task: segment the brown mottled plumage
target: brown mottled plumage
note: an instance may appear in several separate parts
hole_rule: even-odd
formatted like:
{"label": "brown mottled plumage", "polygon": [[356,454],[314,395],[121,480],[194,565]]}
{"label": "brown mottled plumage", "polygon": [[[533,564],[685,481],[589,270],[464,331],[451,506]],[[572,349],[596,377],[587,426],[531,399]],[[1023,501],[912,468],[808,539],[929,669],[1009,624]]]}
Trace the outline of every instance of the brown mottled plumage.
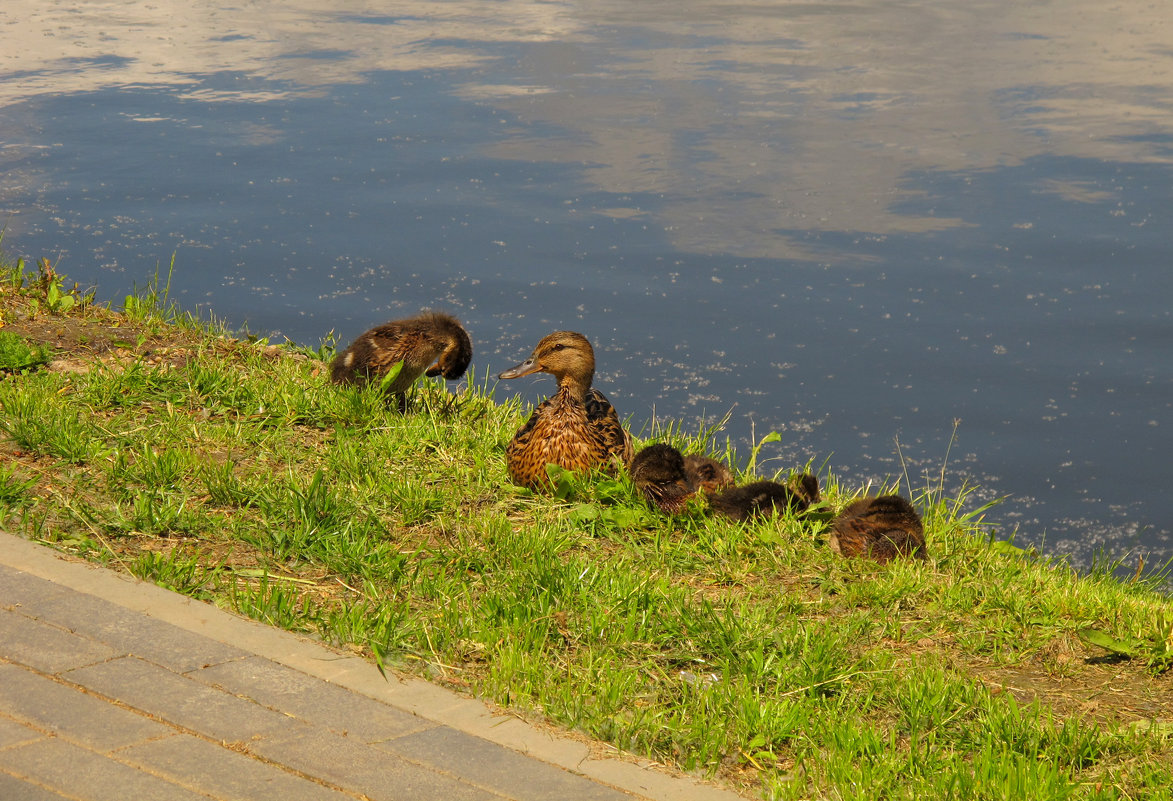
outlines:
{"label": "brown mottled plumage", "polygon": [[337,355],[331,366],[331,379],[338,384],[357,384],[379,380],[389,372],[396,363],[403,362],[402,368],[387,390],[389,396],[397,397],[401,411],[406,408],[406,391],[420,375],[441,376],[449,380],[461,378],[472,359],[472,346],[467,332],[453,316],[436,312],[425,312],[415,317],[389,322],[366,331],[354,340],[348,348]]}
{"label": "brown mottled plumage", "polygon": [[602,393],[591,387],[595,366],[593,349],[586,337],[576,332],[558,331],[543,338],[526,361],[497,375],[499,379],[510,379],[541,372],[552,374],[558,381],[558,391],[539,405],[526,423],[515,435],[506,449],[507,468],[511,479],[516,484],[534,489],[549,487],[550,483],[546,468],[546,464],[557,464],[569,470],[580,471],[612,465],[616,460],[627,466],[634,456],[630,435],[622,426],[613,407]]}
{"label": "brown mottled plumage", "polygon": [[829,543],[834,551],[844,556],[865,556],[884,563],[898,556],[909,556],[924,559],[928,555],[921,518],[909,502],[898,494],[859,499],[845,507],[833,520]]}
{"label": "brown mottled plumage", "polygon": [[768,516],[785,510],[800,513],[819,500],[819,490],[817,477],[804,473],[797,478],[797,486],[791,487],[773,481],[763,480],[737,487],[731,487],[711,497],[710,504],[714,511],[740,521],[744,521],[761,516]]}

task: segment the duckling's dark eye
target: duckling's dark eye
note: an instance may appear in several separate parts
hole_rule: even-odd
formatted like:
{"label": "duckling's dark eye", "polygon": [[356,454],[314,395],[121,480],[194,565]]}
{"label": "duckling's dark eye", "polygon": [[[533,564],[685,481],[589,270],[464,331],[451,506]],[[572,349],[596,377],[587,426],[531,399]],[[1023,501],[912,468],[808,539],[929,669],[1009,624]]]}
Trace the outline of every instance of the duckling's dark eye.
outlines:
{"label": "duckling's dark eye", "polygon": [[567,346],[564,344],[560,343],[553,345],[553,350],[561,350],[566,348]]}

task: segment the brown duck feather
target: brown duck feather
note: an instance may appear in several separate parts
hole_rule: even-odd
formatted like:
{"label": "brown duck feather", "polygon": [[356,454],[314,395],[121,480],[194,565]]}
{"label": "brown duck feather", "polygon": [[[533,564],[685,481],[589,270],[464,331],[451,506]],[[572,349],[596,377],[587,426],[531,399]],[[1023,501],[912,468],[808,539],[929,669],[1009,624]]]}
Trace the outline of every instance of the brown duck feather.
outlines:
{"label": "brown duck feather", "polygon": [[690,482],[696,489],[711,494],[734,485],[734,477],[732,471],[723,463],[711,457],[697,454],[690,454],[683,457],[684,471]]}
{"label": "brown duck feather", "polygon": [[819,490],[817,477],[803,472],[796,480],[796,486],[788,486],[775,481],[761,480],[738,487],[730,487],[710,498],[710,504],[714,511],[739,521],[768,516],[788,510],[796,514],[804,513],[809,506],[819,500]]}

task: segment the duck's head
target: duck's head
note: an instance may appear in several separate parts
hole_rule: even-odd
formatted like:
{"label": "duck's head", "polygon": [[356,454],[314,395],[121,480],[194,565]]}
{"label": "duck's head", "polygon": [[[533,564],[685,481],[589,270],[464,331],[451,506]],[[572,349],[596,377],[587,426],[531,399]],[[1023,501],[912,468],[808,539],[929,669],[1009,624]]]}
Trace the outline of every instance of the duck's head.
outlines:
{"label": "duck's head", "polygon": [[561,385],[567,377],[588,388],[594,375],[595,363],[593,349],[586,337],[579,333],[567,331],[558,331],[545,336],[537,345],[528,359],[512,368],[498,374],[498,379],[512,379],[540,372],[548,373],[556,377]]}
{"label": "duck's head", "polygon": [[817,503],[821,500],[819,483],[817,477],[808,473],[802,473],[795,480],[795,490],[800,499],[804,501],[808,507]]}
{"label": "duck's head", "polygon": [[456,380],[463,376],[471,361],[472,355],[472,346],[468,333],[456,319],[446,314],[434,313],[431,317],[431,324],[435,331],[437,338],[446,343],[443,350],[433,365],[427,369],[426,376],[433,377],[439,375],[448,380]]}

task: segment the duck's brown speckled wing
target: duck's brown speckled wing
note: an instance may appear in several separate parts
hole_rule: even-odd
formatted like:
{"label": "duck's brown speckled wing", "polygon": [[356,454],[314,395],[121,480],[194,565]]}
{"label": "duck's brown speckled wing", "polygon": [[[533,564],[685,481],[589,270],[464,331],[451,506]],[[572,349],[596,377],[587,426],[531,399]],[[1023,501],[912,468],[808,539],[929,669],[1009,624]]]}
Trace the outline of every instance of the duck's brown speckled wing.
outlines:
{"label": "duck's brown speckled wing", "polygon": [[599,440],[607,458],[614,457],[618,458],[624,466],[629,466],[634,456],[633,444],[629,433],[623,427],[614,408],[607,398],[598,389],[592,388],[586,393],[585,404],[588,424]]}

